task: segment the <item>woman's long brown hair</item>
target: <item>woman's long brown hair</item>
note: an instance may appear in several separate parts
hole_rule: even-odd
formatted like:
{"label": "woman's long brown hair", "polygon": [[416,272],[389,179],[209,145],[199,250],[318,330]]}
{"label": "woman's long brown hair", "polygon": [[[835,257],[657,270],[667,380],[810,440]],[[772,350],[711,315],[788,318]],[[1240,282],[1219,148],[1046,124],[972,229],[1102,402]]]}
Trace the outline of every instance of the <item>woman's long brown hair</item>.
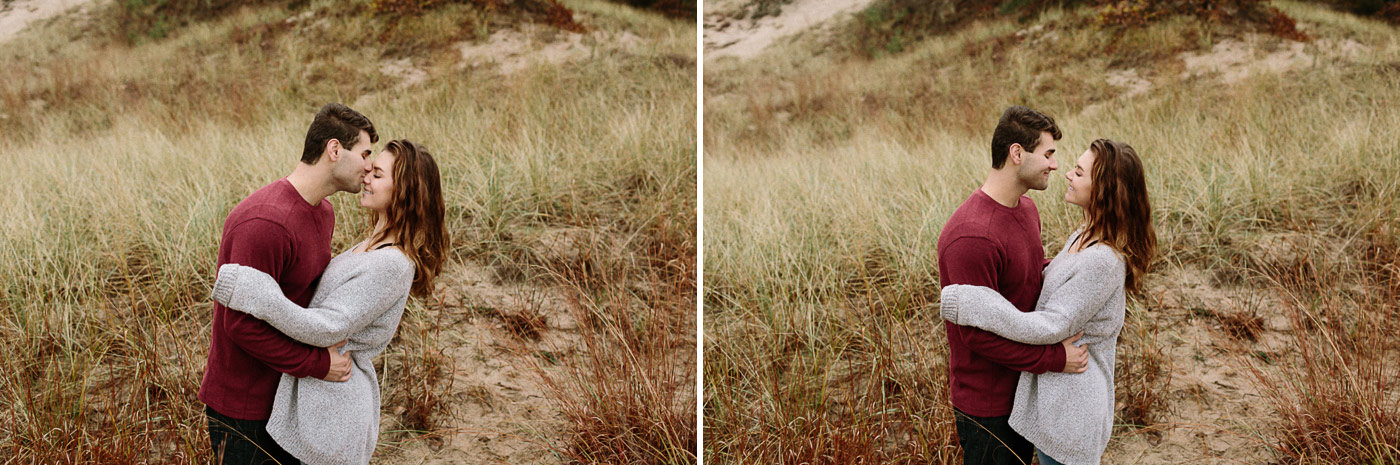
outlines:
{"label": "woman's long brown hair", "polygon": [[1095,236],[1122,255],[1127,265],[1125,284],[1126,289],[1135,293],[1141,291],[1144,277],[1156,255],[1157,239],[1151,217],[1151,208],[1147,192],[1143,165],[1135,150],[1129,145],[1107,139],[1099,139],[1091,142],[1090,149],[1095,155],[1091,173],[1091,192],[1089,204],[1086,209],[1086,226],[1076,243]]}
{"label": "woman's long brown hair", "polygon": [[405,139],[389,141],[385,149],[395,157],[392,169],[393,192],[386,213],[386,229],[370,239],[369,245],[388,240],[396,244],[416,266],[411,289],[411,295],[423,298],[431,294],[435,278],[441,271],[447,249],[448,237],[444,220],[445,208],[437,166],[431,154],[422,146]]}

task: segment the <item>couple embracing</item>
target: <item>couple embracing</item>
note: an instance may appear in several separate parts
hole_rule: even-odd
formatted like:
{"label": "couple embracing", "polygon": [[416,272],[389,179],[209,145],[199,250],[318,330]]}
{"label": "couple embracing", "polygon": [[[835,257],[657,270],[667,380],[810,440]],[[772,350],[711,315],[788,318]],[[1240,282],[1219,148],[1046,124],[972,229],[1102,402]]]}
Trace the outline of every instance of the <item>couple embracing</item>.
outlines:
{"label": "couple embracing", "polygon": [[[375,156],[372,146],[379,139],[369,118],[343,105],[334,102],[321,108],[308,129],[300,162],[288,176],[268,184],[241,201],[226,218],[219,247],[210,350],[199,397],[205,404],[210,438],[216,464],[367,464],[378,440],[380,389],[371,358],[383,351],[395,334],[409,296],[428,296],[444,260],[448,242],[444,221],[445,210],[437,165],[425,147],[403,139],[391,141]],[[357,193],[369,225],[362,241],[332,258],[331,244],[336,215],[327,197],[338,192]]]}
{"label": "couple embracing", "polygon": [[1053,119],[1027,107],[1013,106],[1004,111],[992,137],[992,169],[985,183],[956,210],[942,230],[937,246],[942,293],[940,306],[949,342],[950,393],[965,464],[1029,464],[1034,454],[1042,465],[1098,464],[1110,438],[1113,424],[1115,348],[1124,320],[1127,291],[1140,291],[1147,268],[1155,254],[1156,244],[1142,163],[1132,146],[1107,139],[1096,139],[1064,173],[1068,184],[1065,201],[1080,208],[1084,218],[1052,261],[1045,259],[1037,208],[1025,192],[1046,189],[1052,172],[1059,168],[1055,155],[1061,134]]}

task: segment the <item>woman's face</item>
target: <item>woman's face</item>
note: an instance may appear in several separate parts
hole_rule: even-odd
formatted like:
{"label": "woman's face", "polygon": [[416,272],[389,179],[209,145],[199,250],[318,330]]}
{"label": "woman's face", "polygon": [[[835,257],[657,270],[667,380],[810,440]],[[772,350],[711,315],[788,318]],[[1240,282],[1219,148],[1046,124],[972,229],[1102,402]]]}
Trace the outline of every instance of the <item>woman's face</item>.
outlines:
{"label": "woman's face", "polygon": [[1068,186],[1065,197],[1066,202],[1083,207],[1087,207],[1091,199],[1091,172],[1095,157],[1093,150],[1086,150],[1077,160],[1073,168],[1067,171],[1065,175],[1068,181]]}
{"label": "woman's face", "polygon": [[359,202],[360,206],[381,213],[387,211],[393,192],[393,177],[394,155],[387,150],[380,153],[373,161],[371,171],[364,177],[364,183]]}

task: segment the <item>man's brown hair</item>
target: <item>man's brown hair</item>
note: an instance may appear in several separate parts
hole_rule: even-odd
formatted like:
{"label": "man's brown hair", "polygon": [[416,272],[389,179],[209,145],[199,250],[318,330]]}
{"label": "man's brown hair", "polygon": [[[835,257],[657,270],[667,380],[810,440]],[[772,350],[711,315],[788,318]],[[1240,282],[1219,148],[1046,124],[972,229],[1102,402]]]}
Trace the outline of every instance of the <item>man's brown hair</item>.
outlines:
{"label": "man's brown hair", "polygon": [[994,131],[992,142],[992,169],[1001,169],[1004,165],[1009,153],[1009,147],[1014,144],[1020,144],[1025,151],[1034,152],[1039,143],[1041,132],[1049,132],[1054,140],[1060,140],[1062,135],[1053,118],[1031,109],[1023,106],[1011,106],[1006,109],[1000,119]]}
{"label": "man's brown hair", "polygon": [[332,139],[338,140],[343,147],[348,149],[358,143],[359,133],[362,130],[368,133],[371,143],[377,142],[378,137],[372,122],[362,114],[340,103],[328,103],[319,110],[308,130],[301,162],[308,164],[314,164],[318,162],[327,142]]}

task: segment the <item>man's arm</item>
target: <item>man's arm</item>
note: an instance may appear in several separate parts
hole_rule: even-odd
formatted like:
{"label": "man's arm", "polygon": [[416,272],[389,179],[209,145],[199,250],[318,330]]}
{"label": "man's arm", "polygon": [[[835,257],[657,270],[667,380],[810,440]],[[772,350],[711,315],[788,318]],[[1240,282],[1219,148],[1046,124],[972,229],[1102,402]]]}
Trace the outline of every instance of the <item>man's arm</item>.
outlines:
{"label": "man's arm", "polygon": [[345,339],[374,321],[409,292],[413,276],[413,267],[400,262],[387,260],[374,267],[364,269],[344,283],[329,291],[329,295],[315,307],[303,308],[285,297],[275,281],[268,275],[254,268],[235,264],[226,264],[221,267],[214,287],[213,298],[229,308],[250,314],[267,322],[285,334],[299,341],[316,346],[328,346]]}
{"label": "man's arm", "polygon": [[1068,337],[1087,323],[1123,285],[1124,269],[1116,257],[1109,255],[1085,256],[1072,272],[1070,279],[1044,300],[1044,304],[1032,312],[1021,312],[997,292],[987,287],[960,285],[951,285],[943,288],[941,295],[941,313],[945,319],[955,324],[979,327],[1016,341],[1031,344],[1054,344]]}
{"label": "man's arm", "polygon": [[[328,350],[300,343],[281,333],[267,323],[243,312],[231,311],[224,314],[222,331],[241,349],[275,370],[297,377],[325,378],[330,370],[331,355]],[[284,266],[292,258],[291,237],[281,225],[260,219],[252,219],[236,225],[226,238],[229,255],[228,262],[252,267],[270,275],[274,280],[279,279]]]}
{"label": "man's arm", "polygon": [[[960,337],[966,347],[983,357],[1010,369],[1037,374],[1064,369],[1067,363],[1064,344],[1040,345],[1025,344],[1010,340],[979,328],[968,326],[958,326],[955,334],[950,333],[948,337]],[[989,240],[973,237],[955,239],[946,246],[947,250],[939,250],[939,260],[959,264],[942,268],[950,284],[963,284],[998,289],[998,250]]]}

